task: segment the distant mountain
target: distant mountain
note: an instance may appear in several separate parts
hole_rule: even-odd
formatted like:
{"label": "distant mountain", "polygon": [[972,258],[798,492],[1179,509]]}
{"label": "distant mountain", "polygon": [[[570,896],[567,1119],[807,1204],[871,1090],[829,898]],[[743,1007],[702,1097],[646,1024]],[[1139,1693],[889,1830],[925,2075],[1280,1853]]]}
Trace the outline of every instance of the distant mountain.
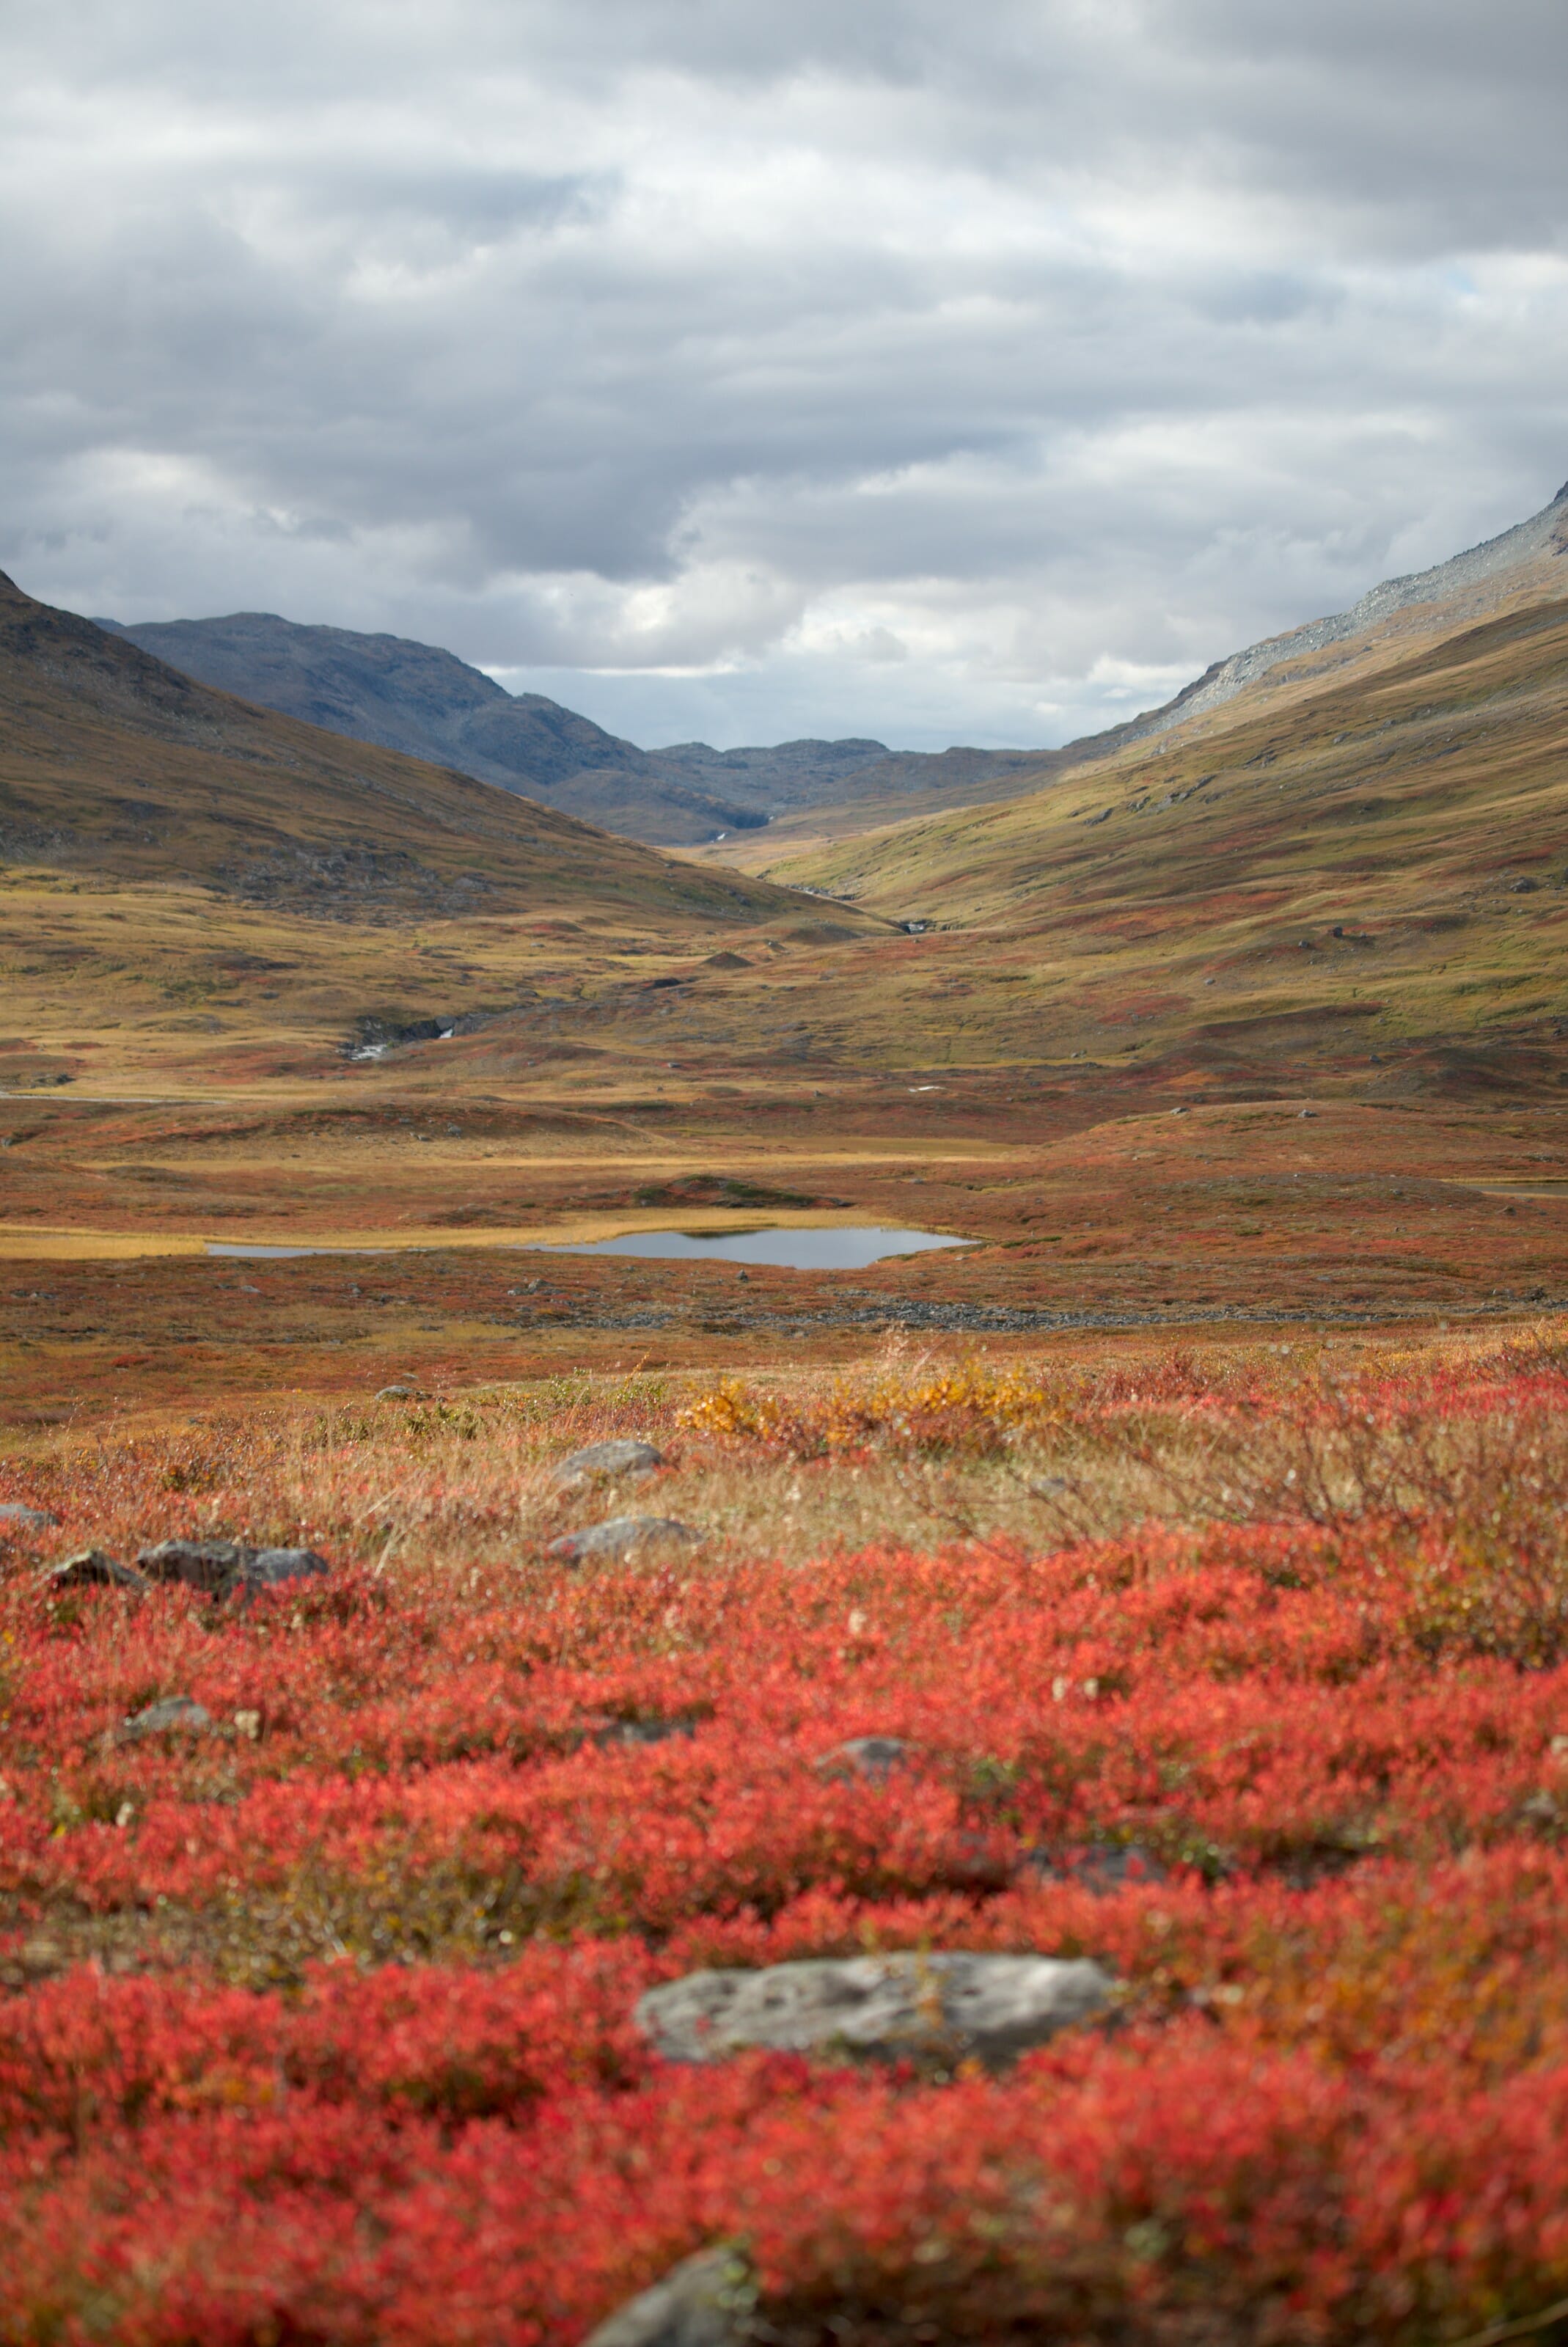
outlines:
{"label": "distant mountain", "polygon": [[645,751],[541,694],[514,695],[448,651],[412,640],[292,622],[272,614],[242,613],[208,620],[126,623],[102,618],[95,623],[128,639],[193,678],[331,731],[446,764],[635,839],[659,845],[696,845],[813,809],[891,795],[965,804],[1022,764],[1034,774],[1044,753],[958,750],[933,755],[895,753],[876,739],[800,740],[719,750],[697,741]]}
{"label": "distant mountain", "polygon": [[612,830],[655,844],[690,843],[764,823],[765,815],[748,803],[691,785],[682,769],[665,773],[646,753],[543,695],[514,695],[448,651],[410,640],[297,623],[266,613],[241,613],[209,620],[126,624],[101,619],[97,624],[127,638],[188,676],[329,731],[456,768]]}
{"label": "distant mountain", "polygon": [[241,898],[339,916],[507,911],[543,906],[647,919],[657,915],[734,921],[798,914],[800,903],[764,885],[669,858],[462,774],[386,747],[354,742],[199,683],[119,633],[34,600],[0,573],[0,862],[98,871],[128,879],[204,884]]}
{"label": "distant mountain", "polygon": [[816,803],[832,794],[847,775],[890,754],[886,745],[876,740],[853,738],[835,741],[804,738],[769,747],[751,746],[718,751],[702,743],[685,743],[650,752],[649,756],[662,772],[685,775],[709,788],[742,788],[771,815]]}

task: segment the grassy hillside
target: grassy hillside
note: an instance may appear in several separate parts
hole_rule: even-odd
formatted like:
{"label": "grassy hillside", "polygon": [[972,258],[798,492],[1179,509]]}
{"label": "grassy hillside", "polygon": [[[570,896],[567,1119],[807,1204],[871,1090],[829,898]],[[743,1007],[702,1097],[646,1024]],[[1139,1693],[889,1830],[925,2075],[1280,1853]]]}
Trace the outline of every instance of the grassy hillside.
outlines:
{"label": "grassy hillside", "polygon": [[684,866],[478,780],[371,744],[353,743],[190,682],[128,641],[34,600],[0,576],[0,856],[8,864],[61,868],[122,880],[202,884],[229,897],[290,910],[377,917],[559,907],[704,921],[769,917],[790,901],[764,884]]}
{"label": "grassy hillside", "polygon": [[1243,702],[1154,748],[1143,744],[1023,798],[903,825],[787,871],[882,909],[905,913],[917,895],[942,919],[1030,918],[1069,901],[1173,903],[1241,887],[1285,890],[1316,915],[1323,891],[1351,914],[1492,875],[1528,877],[1562,857],[1568,781],[1568,599],[1493,620],[1407,655],[1368,676],[1319,690],[1284,708]]}
{"label": "grassy hillside", "polygon": [[1556,1042],[1560,1014],[1567,1014],[1568,601],[1559,599],[1411,650],[1348,682],[1244,698],[1157,746],[1131,751],[1024,799],[905,825],[781,865],[780,874],[939,930],[907,958],[968,987],[958,1057],[997,1050],[1040,1059],[1159,1045],[1214,1049],[1236,1040],[1262,1016],[1297,1040],[1313,1022],[1357,1036],[1363,1066],[1378,1041]]}

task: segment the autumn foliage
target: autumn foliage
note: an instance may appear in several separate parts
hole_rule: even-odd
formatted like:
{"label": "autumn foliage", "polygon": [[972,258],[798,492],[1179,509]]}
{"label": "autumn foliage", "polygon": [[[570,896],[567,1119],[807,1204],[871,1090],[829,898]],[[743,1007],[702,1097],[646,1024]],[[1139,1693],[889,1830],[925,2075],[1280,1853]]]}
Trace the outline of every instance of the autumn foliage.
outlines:
{"label": "autumn foliage", "polygon": [[[790,2342],[1110,2340],[1442,2347],[1568,2294],[1568,1584],[1552,1462],[1568,1386],[1545,1357],[1289,1394],[1160,1364],[1094,1394],[974,1368],[785,1407],[723,1388],[689,1411],[683,1438],[724,1456],[787,1441],[794,1458],[896,1447],[1059,1443],[1093,1410],[1097,1440],[1149,1441],[1148,1409],[1235,1420],[1283,1496],[1272,1515],[1194,1509],[1108,1537],[867,1549],[799,1565],[731,1554],[576,1573],[526,1557],[511,1571],[337,1553],[333,1578],[236,1609],[184,1591],[51,1590],[16,1545],[1,1589],[0,2341],[170,2347],[566,2347],[682,2255],[721,2238],[750,2246],[771,2336]],[[1073,2032],[998,2078],[756,2056],[692,2073],[654,2057],[631,2021],[641,1989],[696,1967],[910,1946],[1095,1954],[1124,1985],[1113,2025]],[[125,1719],[173,1693],[201,1704],[208,1727],[126,1738]],[[905,1764],[873,1780],[834,1760],[847,1738],[899,1737]]]}

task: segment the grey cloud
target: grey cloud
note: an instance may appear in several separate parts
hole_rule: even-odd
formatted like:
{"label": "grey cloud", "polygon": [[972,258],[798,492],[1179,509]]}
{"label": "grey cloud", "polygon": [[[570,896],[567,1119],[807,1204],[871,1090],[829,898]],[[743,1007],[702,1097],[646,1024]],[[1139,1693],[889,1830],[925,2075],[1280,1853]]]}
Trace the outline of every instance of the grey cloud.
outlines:
{"label": "grey cloud", "polygon": [[55,599],[138,618],[249,606],[433,637],[650,739],[693,730],[663,713],[702,707],[721,736],[838,729],[904,738],[1056,738],[1121,707],[1139,678],[1204,661],[1519,518],[1568,472],[1568,203],[1557,121],[1568,37],[1561,0],[1504,0],[1483,18],[1456,0],[998,0],[958,19],[947,0],[800,0],[788,10],[731,0],[279,0],[265,12],[199,9],[192,0],[70,0],[0,31],[1,564]]}

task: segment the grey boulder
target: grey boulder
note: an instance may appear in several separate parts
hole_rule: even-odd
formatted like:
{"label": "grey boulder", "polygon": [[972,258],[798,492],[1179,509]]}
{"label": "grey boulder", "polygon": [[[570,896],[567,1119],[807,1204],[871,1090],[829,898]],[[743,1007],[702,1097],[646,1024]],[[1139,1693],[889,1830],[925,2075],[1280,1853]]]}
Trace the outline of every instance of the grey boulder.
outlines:
{"label": "grey boulder", "polygon": [[59,1519],[51,1512],[24,1503],[12,1501],[0,1503],[0,1528],[11,1526],[20,1530],[42,1530],[58,1527]]}
{"label": "grey boulder", "polygon": [[175,1696],[163,1699],[126,1719],[115,1734],[114,1741],[118,1744],[136,1742],[150,1737],[171,1732],[203,1734],[211,1727],[211,1716],[205,1707],[186,1696]]}
{"label": "grey boulder", "polygon": [[578,1450],[561,1460],[554,1471],[553,1480],[559,1488],[579,1486],[597,1479],[644,1476],[664,1463],[661,1452],[651,1443],[636,1438],[605,1440]]}
{"label": "grey boulder", "polygon": [[225,1541],[195,1542],[169,1540],[138,1553],[137,1568],[150,1580],[180,1583],[202,1592],[226,1597],[239,1591],[249,1594],[302,1578],[323,1576],[331,1571],[325,1560],[309,1549],[262,1548]]}
{"label": "grey boulder", "polygon": [[85,1586],[111,1586],[143,1594],[150,1585],[142,1573],[119,1563],[100,1549],[88,1548],[56,1565],[44,1577],[46,1588],[63,1589]]}
{"label": "grey boulder", "polygon": [[694,1545],[702,1540],[701,1532],[676,1520],[645,1516],[617,1517],[576,1533],[564,1535],[548,1544],[547,1554],[571,1563],[589,1559],[621,1559],[641,1549],[656,1545]]}
{"label": "grey boulder", "polygon": [[251,1552],[240,1573],[242,1584],[252,1589],[272,1587],[300,1579],[326,1576],[331,1571],[326,1560],[310,1549],[272,1547]]}
{"label": "grey boulder", "polygon": [[138,1552],[136,1567],[150,1580],[164,1583],[177,1583],[206,1593],[227,1592],[251,1552],[241,1544],[222,1541],[201,1542],[169,1540]]}
{"label": "grey boulder", "polygon": [[636,2007],[637,2024],[667,2059],[708,2063],[746,2048],[833,2053],[866,2060],[893,2061],[911,2055],[974,2056],[989,2067],[1000,2067],[1064,2027],[1105,2010],[1114,1995],[1114,1981],[1092,1960],[964,1953],[909,1953],[790,1963],[758,1971],[703,1970],[646,1993]]}
{"label": "grey boulder", "polygon": [[733,2249],[718,2248],[689,2257],[659,2281],[613,2313],[591,2333],[582,2347],[740,2347],[752,2332],[748,2318],[756,2296],[745,2259]]}

